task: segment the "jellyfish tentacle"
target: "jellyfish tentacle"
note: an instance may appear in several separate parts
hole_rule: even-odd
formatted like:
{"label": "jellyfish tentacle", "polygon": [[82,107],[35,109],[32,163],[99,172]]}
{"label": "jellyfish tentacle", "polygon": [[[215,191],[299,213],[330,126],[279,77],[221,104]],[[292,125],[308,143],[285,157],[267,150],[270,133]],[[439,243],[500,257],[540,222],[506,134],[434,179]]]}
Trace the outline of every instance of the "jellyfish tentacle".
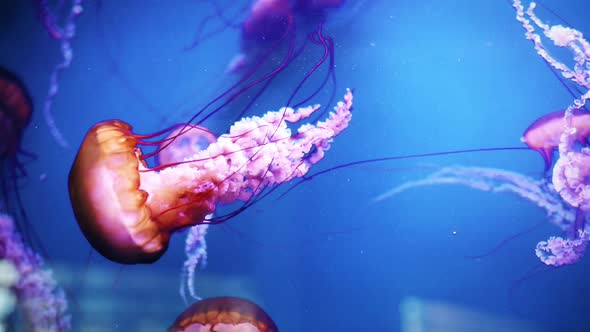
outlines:
{"label": "jellyfish tentacle", "polygon": [[78,17],[83,11],[82,0],[72,0],[70,9],[65,19],[63,27],[59,27],[57,15],[51,11],[48,0],[37,0],[38,8],[42,23],[51,37],[59,41],[62,57],[62,61],[55,66],[52,71],[50,77],[48,93],[43,104],[43,109],[42,113],[52,136],[61,147],[66,148],[70,146],[65,137],[56,124],[55,119],[52,113],[52,107],[59,90],[59,77],[61,72],[69,68],[73,58],[73,50],[71,46],[71,40],[76,36],[76,27],[75,22]]}

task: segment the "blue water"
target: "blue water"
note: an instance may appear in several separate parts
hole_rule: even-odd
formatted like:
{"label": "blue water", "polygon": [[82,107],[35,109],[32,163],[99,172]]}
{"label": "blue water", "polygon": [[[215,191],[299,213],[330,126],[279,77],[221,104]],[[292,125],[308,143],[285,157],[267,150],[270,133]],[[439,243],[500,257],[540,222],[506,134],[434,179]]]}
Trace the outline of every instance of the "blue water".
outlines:
{"label": "blue water", "polygon": [[[428,174],[427,165],[462,165],[504,168],[538,178],[543,176],[543,159],[532,150],[470,154],[374,164],[338,170],[311,180],[280,199],[272,195],[223,226],[211,227],[208,236],[209,265],[197,274],[197,289],[203,296],[252,294],[283,331],[402,331],[400,303],[409,296],[452,304],[491,315],[530,322],[546,331],[590,331],[586,315],[590,311],[589,261],[539,274],[512,288],[539,261],[533,252],[537,242],[561,232],[551,223],[513,241],[489,257],[475,261],[464,257],[485,252],[506,238],[546,218],[545,211],[513,195],[481,192],[461,187],[443,186],[416,189],[374,205],[372,199],[396,185]],[[184,235],[174,235],[169,250],[159,262],[150,265],[120,267],[94,253],[88,261],[90,247],[77,226],[68,199],[67,176],[78,146],[89,127],[100,120],[116,118],[132,123],[136,132],[153,132],[168,124],[189,119],[192,106],[201,106],[235,80],[224,69],[239,49],[239,31],[230,29],[187,52],[182,49],[191,42],[200,21],[213,9],[203,1],[103,1],[86,3],[77,23],[73,63],[60,77],[60,89],[52,109],[56,123],[72,146],[64,149],[53,140],[41,112],[52,67],[61,60],[58,42],[50,38],[39,22],[33,2],[3,0],[0,9],[0,64],[21,76],[35,103],[34,115],[21,146],[39,157],[27,167],[30,176],[22,190],[25,208],[54,265],[78,271],[104,269],[104,289],[94,294],[77,275],[69,285],[73,298],[122,302],[127,307],[103,324],[92,319],[94,307],[71,303],[75,332],[89,319],[107,331],[161,331],[186,307],[178,293]],[[523,146],[519,137],[537,117],[569,106],[572,98],[533,50],[507,1],[393,1],[355,2],[328,17],[325,33],[334,37],[338,98],[347,86],[356,90],[352,125],[335,140],[325,159],[313,168],[319,170],[347,162],[380,157],[472,148]],[[308,67],[291,69],[288,77],[278,78],[250,115],[280,108]],[[548,0],[543,3],[578,30],[590,33],[590,2]],[[223,287],[199,288],[199,278],[223,276],[246,280],[245,293],[229,294]],[[205,124],[221,133],[234,118],[221,114]],[[560,23],[558,17],[541,8],[538,12],[548,23]],[[159,284],[149,284],[151,274],[161,276]],[[329,93],[323,92],[315,102],[325,103]],[[322,53],[310,53],[308,66]],[[67,273],[57,277],[69,281]]]}

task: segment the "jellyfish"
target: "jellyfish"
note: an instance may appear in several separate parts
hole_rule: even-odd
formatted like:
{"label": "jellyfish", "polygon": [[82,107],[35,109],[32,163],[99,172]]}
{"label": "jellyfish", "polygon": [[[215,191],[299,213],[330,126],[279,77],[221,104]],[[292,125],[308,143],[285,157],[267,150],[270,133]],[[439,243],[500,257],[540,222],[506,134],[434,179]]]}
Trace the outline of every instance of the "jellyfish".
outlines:
{"label": "jellyfish", "polygon": [[273,51],[282,46],[283,41],[290,44],[285,60],[290,61],[298,55],[293,47],[299,29],[304,30],[312,22],[318,23],[318,18],[325,19],[325,11],[332,8],[339,8],[344,1],[299,1],[277,0],[256,0],[252,4],[248,15],[241,24],[241,52],[229,63],[228,72],[238,72],[250,67],[261,59],[267,56],[268,51]]}
{"label": "jellyfish", "polygon": [[13,176],[19,173],[24,173],[23,163],[19,161],[19,155],[25,153],[21,147],[21,143],[24,131],[30,122],[33,108],[31,97],[22,81],[13,73],[5,69],[0,67],[0,154],[3,169],[10,168],[13,170],[8,173]]}
{"label": "jellyfish", "polygon": [[[548,220],[568,236],[572,240],[566,240],[556,237],[551,237],[546,241],[540,241],[535,248],[535,253],[540,260],[547,265],[558,266],[575,263],[583,257],[586,239],[581,239],[575,236],[580,226],[580,222],[588,219],[589,215],[580,211],[563,200],[551,181],[544,179],[535,179],[516,172],[501,169],[478,167],[450,166],[441,168],[432,174],[422,179],[404,183],[376,197],[373,202],[382,202],[413,188],[436,185],[462,185],[473,189],[497,193],[512,193],[535,204],[546,211]],[[517,234],[502,242],[492,250],[485,254],[475,257],[483,257],[496,251],[508,241],[525,234],[544,224],[544,220],[525,231]]]}
{"label": "jellyfish", "polygon": [[90,128],[81,144],[69,174],[68,184],[71,204],[77,221],[83,233],[94,249],[110,260],[124,264],[151,263],[159,259],[167,249],[171,233],[198,224],[225,222],[235,214],[205,221],[206,216],[214,212],[219,203],[245,202],[237,214],[255,201],[254,197],[275,186],[306,174],[311,166],[323,158],[333,138],[347,127],[351,118],[353,95],[348,89],[342,102],[338,103],[325,121],[303,125],[293,134],[286,123],[296,123],[310,116],[321,107],[317,105],[296,109],[286,107],[259,117],[245,118],[237,122],[206,149],[198,152],[189,159],[149,168],[140,146],[161,143],[147,142],[152,135],[141,135],[133,133],[131,125],[119,120],[110,120],[99,123]]}
{"label": "jellyfish", "polygon": [[33,109],[32,100],[24,84],[17,75],[4,68],[0,67],[0,191],[0,211],[13,215],[19,216],[17,226],[29,245],[33,245],[35,235],[29,226],[19,191],[21,180],[28,175],[24,164],[35,159],[35,155],[25,150],[21,147],[24,132],[30,122]]}
{"label": "jellyfish", "polygon": [[[219,7],[215,1],[210,1],[215,7],[215,15],[207,16],[206,21],[213,17],[217,17],[223,22],[223,26],[240,29],[240,52],[230,60],[226,72],[237,75],[237,80],[215,98],[214,102],[222,104],[213,111],[231,104],[231,114],[236,120],[242,118],[254,105],[280,74],[291,68],[296,71],[305,68],[306,72],[303,79],[286,99],[284,105],[296,108],[306,104],[310,100],[316,97],[331,82],[332,88],[329,94],[327,105],[331,105],[334,99],[336,86],[334,51],[333,38],[324,34],[323,28],[327,10],[338,7],[342,1],[319,1],[257,0],[252,2],[248,10],[240,10],[248,15],[238,24],[234,23],[235,19],[228,18],[223,9]],[[325,75],[314,85],[306,85],[312,74],[323,69],[325,63]],[[199,28],[199,35],[188,49],[193,49],[202,41]],[[316,52],[308,45],[316,45],[319,51],[319,58],[310,52]],[[282,76],[286,79],[293,76],[291,73]],[[325,110],[317,114],[318,118],[324,115]],[[298,65],[292,65],[296,60]],[[307,61],[311,58],[317,60]]]}
{"label": "jellyfish", "polygon": [[[553,151],[557,149],[560,141],[561,135],[566,124],[564,118],[565,110],[550,113],[543,116],[538,119],[526,129],[522,139],[529,147],[539,152],[545,163],[545,171],[549,170],[553,164],[552,157]],[[577,129],[573,136],[574,139],[582,144],[586,144],[590,133],[590,113],[579,109],[573,109],[571,120],[571,125]]]}
{"label": "jellyfish", "polygon": [[[69,146],[68,142],[57,126],[52,111],[53,104],[59,90],[59,77],[62,72],[70,66],[73,58],[73,50],[71,46],[71,40],[76,36],[76,20],[83,10],[82,4],[82,0],[72,0],[70,7],[66,7],[67,15],[63,19],[59,16],[65,4],[61,0],[52,7],[48,0],[37,0],[36,2],[41,22],[49,35],[60,43],[62,61],[55,66],[51,72],[48,92],[43,105],[43,115],[53,137],[60,146],[65,148]],[[59,25],[63,22],[63,26]]]}
{"label": "jellyfish", "polygon": [[270,316],[259,306],[253,302],[242,298],[232,297],[214,297],[201,300],[195,303],[188,308],[179,316],[168,330],[170,332],[214,332],[278,332],[278,328]]}

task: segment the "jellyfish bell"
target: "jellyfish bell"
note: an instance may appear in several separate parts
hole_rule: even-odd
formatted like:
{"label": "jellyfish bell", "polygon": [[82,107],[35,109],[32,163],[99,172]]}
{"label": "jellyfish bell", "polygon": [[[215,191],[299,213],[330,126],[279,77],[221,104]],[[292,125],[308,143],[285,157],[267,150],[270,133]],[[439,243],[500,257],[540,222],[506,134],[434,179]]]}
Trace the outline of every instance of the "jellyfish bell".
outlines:
{"label": "jellyfish bell", "polygon": [[[300,43],[301,37],[306,38],[310,30],[314,30],[320,22],[325,19],[325,10],[339,7],[344,1],[315,1],[261,0],[255,0],[252,5],[249,14],[241,24],[241,38],[240,53],[229,64],[233,66],[227,71],[235,73],[240,69],[250,69],[254,66],[258,67],[257,63],[268,56],[270,52],[282,49],[282,46],[287,46],[286,56],[280,64],[286,64],[294,60],[303,49],[304,45]],[[295,42],[301,45],[295,49]],[[244,64],[251,64],[250,68]]]}
{"label": "jellyfish bell", "polygon": [[[94,248],[105,257],[120,262],[151,262],[157,260],[167,248],[168,239],[158,235],[157,224],[149,218],[149,209],[144,205],[147,195],[139,189],[139,161],[130,125],[117,121],[106,121],[92,127],[81,145],[69,175],[69,193],[75,216],[82,231]],[[114,174],[110,172],[111,168],[119,171]]]}
{"label": "jellyfish bell", "polygon": [[201,300],[193,304],[180,315],[168,330],[168,332],[278,332],[278,328],[270,316],[259,306],[253,302],[245,299],[234,297],[215,297]]}
{"label": "jellyfish bell", "polygon": [[[539,118],[528,127],[524,132],[522,140],[526,144],[532,149],[540,153],[545,162],[545,171],[550,170],[552,163],[552,153],[559,145],[561,136],[564,130],[566,123],[564,117],[566,111],[562,110],[547,114]],[[574,109],[571,118],[571,126],[577,130],[572,134],[574,139],[584,145],[588,144],[587,140],[590,135],[590,113],[579,109]]]}
{"label": "jellyfish bell", "polygon": [[[298,103],[290,103],[304,83],[320,65],[329,59],[328,76],[333,76],[333,43],[331,38],[322,34],[322,24],[309,38],[313,43],[322,47],[325,53],[297,85],[282,110],[259,117],[245,118],[235,123],[228,134],[223,135],[206,149],[194,155],[194,159],[181,161],[171,157],[174,162],[162,163],[167,147],[182,138],[176,137],[172,141],[146,142],[152,135],[135,135],[128,124],[117,120],[103,122],[90,129],[80,147],[69,176],[69,192],[74,213],[82,231],[93,247],[105,257],[119,263],[131,264],[155,262],[166,250],[171,232],[205,222],[205,217],[213,212],[217,204],[242,201],[245,207],[250,205],[252,197],[270,185],[276,185],[305,174],[311,165],[321,158],[328,144],[327,139],[338,134],[347,126],[352,105],[352,93],[348,91],[343,102],[336,107],[336,115],[319,124],[322,128],[312,125],[309,131],[292,135],[285,122],[296,122],[311,115],[318,107],[302,107],[296,111],[288,106],[298,107],[317,93]],[[236,118],[241,118],[273,80],[292,60],[294,46],[289,42],[288,51],[277,67],[267,72],[257,72],[267,58],[261,59],[236,83],[213,99],[199,111],[191,110],[192,116],[182,130],[183,134],[190,127],[202,124],[238,98],[250,100]],[[165,147],[152,154],[144,155],[137,145],[161,145]],[[145,160],[155,154],[162,155],[158,158],[161,164],[150,169]],[[293,32],[290,27],[273,45],[278,45]],[[253,87],[259,87],[259,93],[252,98],[246,93]],[[290,150],[278,155],[273,154],[283,149]],[[217,218],[226,220],[229,216]]]}

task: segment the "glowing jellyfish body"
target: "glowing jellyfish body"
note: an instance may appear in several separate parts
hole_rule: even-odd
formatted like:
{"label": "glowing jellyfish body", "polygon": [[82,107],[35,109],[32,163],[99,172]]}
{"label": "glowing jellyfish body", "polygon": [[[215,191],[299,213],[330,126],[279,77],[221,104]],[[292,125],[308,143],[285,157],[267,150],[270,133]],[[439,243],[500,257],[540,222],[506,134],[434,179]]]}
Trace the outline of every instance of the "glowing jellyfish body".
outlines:
{"label": "glowing jellyfish body", "polygon": [[204,299],[195,303],[182,313],[168,330],[168,332],[278,332],[278,328],[270,316],[261,308],[256,304],[248,300],[234,297],[217,297]]}
{"label": "glowing jellyfish body", "polygon": [[267,188],[305,175],[311,166],[322,159],[333,138],[346,128],[351,118],[352,102],[352,93],[348,90],[343,102],[339,102],[327,119],[316,124],[303,124],[294,135],[287,126],[287,122],[296,123],[310,116],[319,109],[319,105],[297,109],[284,108],[277,112],[268,112],[264,116],[247,118],[237,122],[231,127],[228,134],[222,135],[206,149],[197,153],[191,160],[157,167],[159,172],[149,169],[143,159],[142,151],[138,146],[144,142],[141,135],[134,134],[128,124],[117,120],[107,121],[97,124],[90,129],[81,145],[69,174],[69,190],[71,203],[80,228],[92,246],[106,258],[122,263],[150,263],[158,259],[167,249],[170,234],[177,230],[205,222],[206,215],[214,212],[217,203],[247,202]]}
{"label": "glowing jellyfish body", "polygon": [[[29,331],[56,331],[63,332],[71,330],[70,317],[65,293],[57,284],[50,269],[46,268],[44,259],[24,242],[19,233],[15,228],[15,224],[11,217],[0,213],[0,261],[6,260],[13,265],[18,273],[18,280],[12,289],[15,291],[20,308],[22,308],[27,325]],[[2,275],[3,280],[8,275]]]}
{"label": "glowing jellyfish body", "polygon": [[[306,104],[329,85],[331,89],[328,105],[332,104],[335,95],[336,79],[335,75],[334,44],[332,38],[324,34],[323,27],[325,20],[324,10],[314,11],[312,15],[302,9],[298,11],[293,1],[283,0],[258,0],[252,2],[251,6],[243,9],[238,13],[247,13],[243,19],[229,18],[222,8],[216,8],[216,14],[207,16],[202,23],[209,21],[216,16],[225,28],[236,28],[240,30],[240,39],[239,52],[229,62],[226,71],[237,76],[238,80],[222,92],[204,108],[214,108],[205,118],[231,104],[233,119],[240,119],[250,110],[267,90],[276,79],[289,68],[296,72],[281,76],[288,81],[300,75],[302,78],[286,99],[286,106],[296,108]],[[322,67],[326,68],[324,79],[306,83]],[[189,48],[193,48],[201,42],[201,28],[198,36]],[[194,124],[201,124],[203,120],[196,118],[201,115],[201,110],[195,117]],[[310,50],[309,46],[317,47],[320,51]],[[324,112],[318,112],[320,117]],[[304,73],[297,73],[303,69]],[[218,32],[225,30],[219,28]]]}
{"label": "glowing jellyfish body", "polygon": [[[338,7],[343,1],[302,1],[274,0],[257,0],[252,3],[248,16],[241,23],[240,53],[231,61],[228,67],[228,72],[246,72],[252,69],[257,70],[266,60],[274,52],[286,46],[287,50],[276,69],[280,71],[296,58],[297,58],[304,46],[303,44],[297,47],[295,45],[298,41],[298,36],[307,36],[310,25],[317,25],[319,21],[325,19],[325,10]],[[321,43],[321,39],[313,38],[317,41]]]}

